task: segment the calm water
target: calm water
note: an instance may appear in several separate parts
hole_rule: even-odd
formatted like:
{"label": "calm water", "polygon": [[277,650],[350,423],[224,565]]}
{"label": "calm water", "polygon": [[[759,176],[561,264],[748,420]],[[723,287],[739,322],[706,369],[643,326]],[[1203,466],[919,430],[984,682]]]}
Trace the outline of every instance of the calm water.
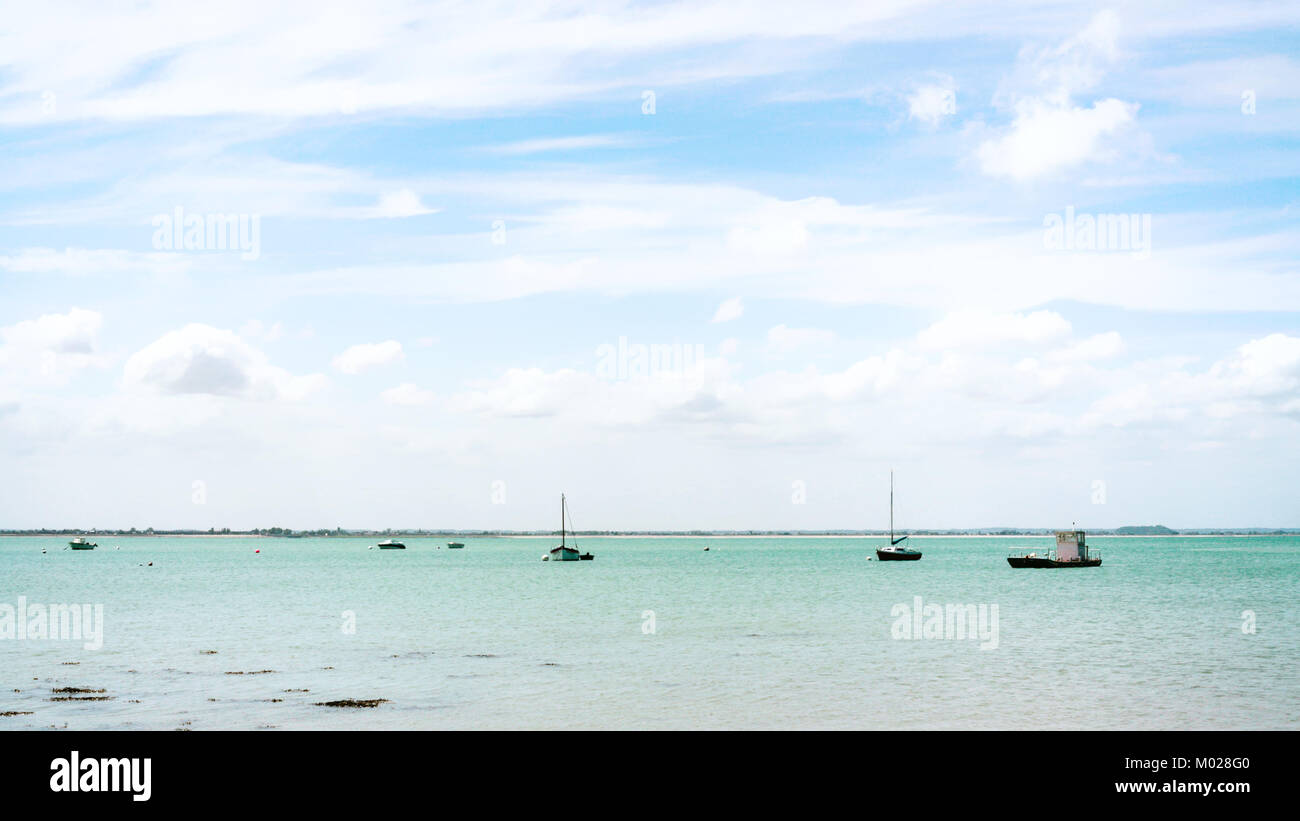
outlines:
{"label": "calm water", "polygon": [[[103,648],[87,651],[79,641],[0,640],[0,710],[33,713],[0,718],[0,728],[743,728],[1300,728],[1300,538],[1092,538],[1105,557],[1101,569],[1011,570],[1004,560],[1008,546],[1050,545],[1049,539],[915,538],[926,556],[918,564],[865,561],[880,539],[588,539],[594,562],[542,563],[551,539],[467,539],[467,549],[451,552],[440,539],[409,539],[406,551],[367,550],[373,540],[104,538],[95,552],[68,552],[63,539],[0,538],[0,602],[103,604]],[[998,647],[983,650],[976,639],[893,639],[891,607],[923,602],[998,605]],[[68,686],[106,689],[106,702],[53,702],[51,689]],[[327,708],[313,703],[344,698],[390,700],[373,710]],[[1245,610],[1255,612],[1257,633],[1242,632]],[[355,631],[346,632],[348,610],[355,615]]]}

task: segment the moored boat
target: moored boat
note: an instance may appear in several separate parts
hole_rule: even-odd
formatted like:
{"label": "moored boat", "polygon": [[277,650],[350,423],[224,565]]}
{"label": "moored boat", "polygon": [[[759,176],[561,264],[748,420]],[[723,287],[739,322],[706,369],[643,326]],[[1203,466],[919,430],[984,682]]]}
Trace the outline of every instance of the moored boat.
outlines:
{"label": "moored boat", "polygon": [[380,549],[406,549],[405,544],[391,539],[378,543],[377,547]]}
{"label": "moored boat", "polygon": [[890,545],[876,549],[876,555],[879,561],[914,561],[922,559],[922,552],[898,546],[909,537],[905,535],[898,538],[894,538],[894,522],[893,509],[894,505],[893,474],[891,470],[890,487],[890,530],[889,535]]}
{"label": "moored boat", "polygon": [[68,542],[68,547],[74,550],[92,550],[97,547],[97,544],[89,541],[83,537],[76,537]]}
{"label": "moored boat", "polygon": [[574,546],[570,547],[567,543],[567,530],[566,526],[567,512],[567,504],[566,497],[562,493],[561,502],[561,545],[554,548],[543,558],[553,561],[577,561],[584,558],[592,558],[590,553],[583,557],[577,548],[576,533],[574,540]]}
{"label": "moored boat", "polygon": [[461,549],[465,547],[464,543],[458,542],[448,542],[447,545],[449,549]]}
{"label": "moored boat", "polygon": [[1056,532],[1056,548],[1041,555],[1035,550],[1027,553],[1025,548],[1017,549],[1014,555],[1009,555],[1007,559],[1010,566],[1014,568],[1076,568],[1101,566],[1102,560],[1100,552],[1092,550],[1087,544],[1085,532],[1080,530]]}

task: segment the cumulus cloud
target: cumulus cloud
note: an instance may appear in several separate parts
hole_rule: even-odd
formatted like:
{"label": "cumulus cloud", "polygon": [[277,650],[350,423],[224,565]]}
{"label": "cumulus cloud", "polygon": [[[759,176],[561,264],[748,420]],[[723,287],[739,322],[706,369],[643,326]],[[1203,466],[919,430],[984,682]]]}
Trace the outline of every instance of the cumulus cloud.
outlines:
{"label": "cumulus cloud", "polygon": [[394,339],[379,343],[354,345],[335,357],[332,363],[333,367],[342,373],[352,375],[358,374],[366,370],[394,362],[404,357],[402,344]]}
{"label": "cumulus cloud", "polygon": [[265,354],[249,345],[234,332],[202,324],[191,324],[166,334],[127,359],[124,371],[124,384],[130,390],[144,390],[167,395],[184,395],[197,394],[259,400],[301,400],[323,387],[326,379],[321,375],[295,376],[271,364]]}
{"label": "cumulus cloud", "polygon": [[93,352],[95,337],[102,325],[102,317],[99,313],[74,307],[66,314],[51,314],[43,315],[37,319],[24,321],[0,330],[5,345],[27,350],[52,352],[58,354],[89,354]]}
{"label": "cumulus cloud", "polygon": [[1139,105],[1112,98],[1098,101],[1088,108],[1055,106],[1038,101],[1027,101],[1019,106],[1010,131],[1005,136],[982,143],[977,151],[983,172],[995,176],[1007,176],[1019,181],[1030,180],[1101,157],[1105,137],[1116,133],[1135,121]]}
{"label": "cumulus cloud", "polygon": [[1105,66],[1117,59],[1118,18],[1112,11],[1099,11],[1082,32],[1053,48],[1022,51],[1012,85],[1018,88],[1003,95],[1011,100],[1014,120],[1005,132],[982,142],[975,153],[982,169],[987,175],[1009,177],[1018,181],[1035,179],[1110,156],[1114,151],[1113,137],[1135,123],[1139,105],[1113,98],[1098,99],[1090,105],[1077,105],[1073,98],[1095,86],[1104,74]]}
{"label": "cumulus cloud", "polygon": [[1300,338],[1278,333],[1253,340],[1239,347],[1233,356],[1214,365],[1208,374],[1210,378],[1221,383],[1225,392],[1233,396],[1254,397],[1292,396],[1300,392]]}
{"label": "cumulus cloud", "polygon": [[67,314],[47,314],[0,329],[0,383],[60,383],[82,368],[108,365],[109,358],[96,350],[96,340],[103,322],[102,315],[97,312],[74,307]]}

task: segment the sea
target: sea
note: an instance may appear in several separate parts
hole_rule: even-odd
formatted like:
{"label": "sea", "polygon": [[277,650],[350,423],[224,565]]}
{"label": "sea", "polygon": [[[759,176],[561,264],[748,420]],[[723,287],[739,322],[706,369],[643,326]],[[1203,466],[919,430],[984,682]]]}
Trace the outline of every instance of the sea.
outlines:
{"label": "sea", "polygon": [[1050,537],[914,537],[908,543],[925,554],[917,563],[872,560],[882,538],[747,537],[579,538],[592,562],[542,562],[554,539],[465,537],[465,549],[448,549],[445,539],[406,538],[406,550],[378,550],[372,538],[99,537],[95,551],[68,551],[66,538],[0,537],[0,729],[886,729],[1300,729],[1300,536],[1088,538],[1103,566],[1077,569],[1011,569],[1005,560],[1010,549],[1051,549]]}

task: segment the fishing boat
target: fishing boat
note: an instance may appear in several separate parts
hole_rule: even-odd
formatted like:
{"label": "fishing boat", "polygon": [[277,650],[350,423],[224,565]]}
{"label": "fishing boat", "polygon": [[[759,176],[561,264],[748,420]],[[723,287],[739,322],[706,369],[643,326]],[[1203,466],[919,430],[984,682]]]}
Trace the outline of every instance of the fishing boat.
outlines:
{"label": "fishing boat", "polygon": [[890,530],[889,535],[890,545],[876,549],[876,555],[879,561],[913,561],[922,559],[922,552],[898,546],[909,537],[905,535],[898,538],[894,538],[894,510],[893,472],[891,470],[890,485]]}
{"label": "fishing boat", "polygon": [[92,550],[97,547],[97,544],[82,537],[76,537],[68,542],[68,546],[73,550]]}
{"label": "fishing boat", "polygon": [[1008,562],[1012,568],[1070,568],[1097,567],[1102,564],[1101,552],[1092,550],[1087,544],[1085,532],[1080,530],[1056,532],[1056,548],[1040,555],[1038,551],[1021,548],[1013,550],[1013,555],[1008,556]]}
{"label": "fishing boat", "polygon": [[377,547],[380,549],[406,549],[406,544],[390,539],[378,543]]}
{"label": "fishing boat", "polygon": [[464,543],[458,542],[448,542],[447,545],[449,549],[461,549],[465,547]]}
{"label": "fishing boat", "polygon": [[[561,502],[561,545],[552,549],[546,558],[552,561],[579,561],[582,557],[576,545],[576,533],[573,547],[567,546],[567,531],[566,527],[567,511],[567,504],[566,497],[562,493]],[[592,554],[587,554],[589,558]]]}

